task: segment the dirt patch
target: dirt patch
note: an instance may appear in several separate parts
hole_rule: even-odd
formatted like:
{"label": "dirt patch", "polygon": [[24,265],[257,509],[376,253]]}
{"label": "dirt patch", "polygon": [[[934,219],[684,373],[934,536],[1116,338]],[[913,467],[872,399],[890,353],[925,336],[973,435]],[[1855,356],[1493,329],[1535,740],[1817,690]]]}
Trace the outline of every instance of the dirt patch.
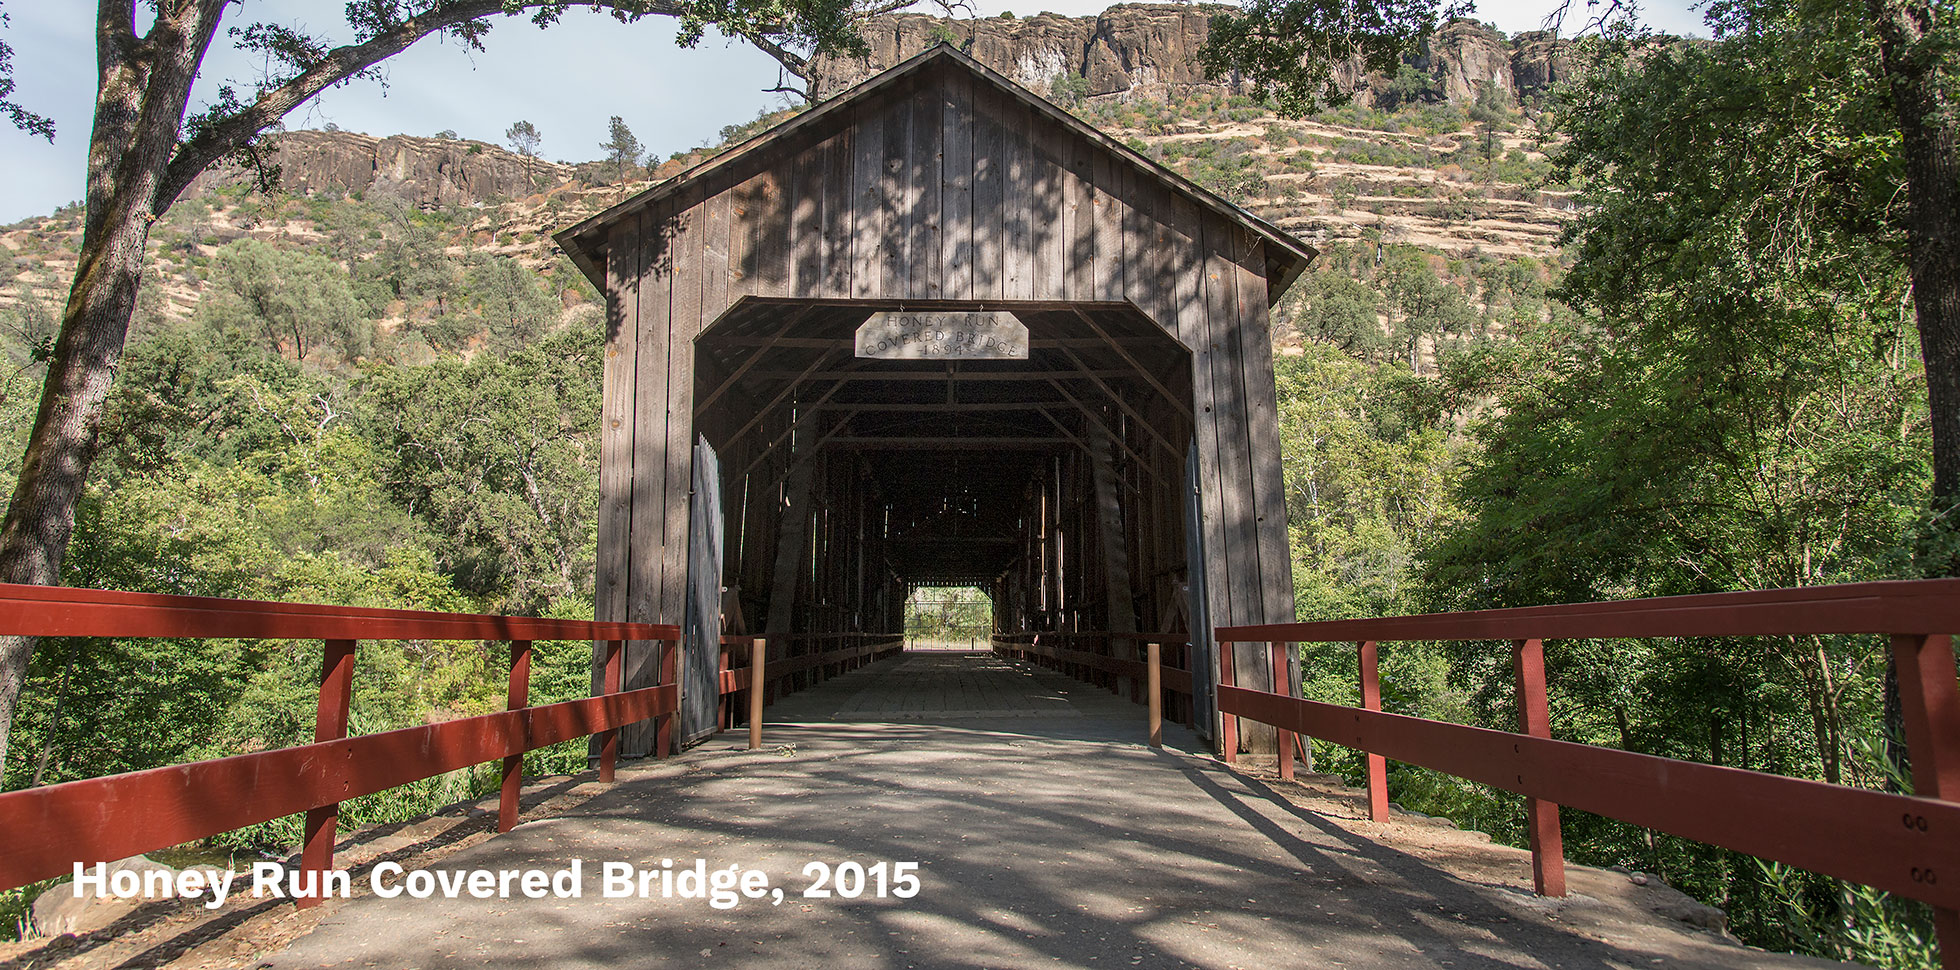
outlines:
{"label": "dirt patch", "polygon": [[[1744,945],[1725,932],[1726,914],[1664,884],[1658,876],[1567,864],[1568,896],[1558,900],[1534,895],[1529,850],[1493,843],[1486,833],[1458,828],[1451,820],[1392,808],[1390,821],[1381,824],[1367,819],[1365,792],[1346,785],[1339,776],[1301,773],[1291,782],[1280,780],[1271,763],[1235,764],[1237,773],[1304,811],[1342,822],[1343,827],[1444,871],[1465,882],[1492,890],[1502,905],[1522,918],[1550,919],[1586,939],[1632,951],[1659,954],[1667,963],[1702,964],[1714,959],[1731,965],[1796,970],[1803,968],[1844,968],[1851,965],[1804,956],[1775,953]],[[1734,955],[1722,961],[1723,950]]]}

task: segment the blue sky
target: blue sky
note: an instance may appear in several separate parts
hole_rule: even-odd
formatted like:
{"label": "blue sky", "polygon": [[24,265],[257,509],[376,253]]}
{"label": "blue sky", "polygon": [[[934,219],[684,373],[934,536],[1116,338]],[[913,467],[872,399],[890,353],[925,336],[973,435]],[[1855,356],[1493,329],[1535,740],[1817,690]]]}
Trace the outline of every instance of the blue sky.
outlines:
{"label": "blue sky", "polygon": [[[498,23],[487,40],[487,53],[471,53],[455,45],[426,40],[387,63],[388,84],[362,82],[330,90],[288,118],[289,128],[337,126],[378,135],[454,130],[464,137],[499,143],[510,123],[525,118],[541,129],[545,157],[577,161],[598,157],[610,115],[619,114],[651,152],[664,156],[712,141],[719,129],[784,105],[783,96],[763,93],[778,82],[775,62],[752,49],[712,35],[692,51],[675,48],[670,21],[652,18],[629,27],[585,10],[575,10],[554,28],[542,31],[520,18]],[[4,36],[15,49],[16,101],[58,122],[55,144],[0,127],[0,225],[47,212],[82,196],[85,153],[94,92],[93,5],[85,0],[15,0],[0,5],[13,21]],[[340,0],[247,0],[231,6],[227,26],[275,20],[345,40]],[[207,60],[192,105],[204,103],[229,79],[248,90],[257,66],[219,38]],[[1554,0],[1481,0],[1476,16],[1509,31],[1537,29]],[[1656,0],[1642,7],[1642,18],[1657,29],[1686,34],[1701,25],[1688,0]],[[1047,0],[1035,6],[989,0],[974,6],[983,17],[1009,8],[1025,16],[1043,10],[1072,15],[1092,14],[1107,6],[1106,0]]]}

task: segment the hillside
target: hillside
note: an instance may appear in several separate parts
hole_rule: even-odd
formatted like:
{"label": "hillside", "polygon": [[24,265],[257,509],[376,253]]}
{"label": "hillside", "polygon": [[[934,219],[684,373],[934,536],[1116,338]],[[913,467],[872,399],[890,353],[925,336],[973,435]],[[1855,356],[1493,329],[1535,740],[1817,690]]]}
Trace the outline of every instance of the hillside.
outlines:
{"label": "hillside", "polygon": [[[1282,119],[1256,103],[1236,83],[1207,83],[1195,61],[1210,9],[1183,5],[1124,4],[1095,17],[953,20],[908,14],[882,18],[868,32],[873,54],[867,60],[817,64],[817,90],[833,93],[871,72],[942,41],[953,43],[1174,169],[1322,248],[1345,241],[1409,245],[1454,261],[1554,257],[1571,195],[1553,184],[1534,107],[1568,68],[1551,43],[1533,33],[1512,38],[1472,21],[1453,22],[1397,76],[1362,78],[1352,105],[1305,120]],[[507,257],[542,275],[568,309],[595,297],[565,272],[548,235],[661,178],[670,177],[725,146],[703,147],[620,175],[601,163],[572,165],[525,157],[491,144],[459,139],[304,130],[275,135],[270,158],[279,171],[279,193],[248,192],[247,172],[218,170],[201,179],[152,234],[145,309],[153,316],[187,318],[211,288],[210,262],[226,244],[249,237],[280,246],[324,246],[350,271],[412,223],[421,228],[415,245],[435,245],[452,261]],[[0,229],[0,308],[39,313],[60,305],[73,272],[80,213],[66,210]],[[382,333],[398,332],[427,309],[398,298],[379,308]],[[732,144],[790,115],[784,112],[724,129]]]}

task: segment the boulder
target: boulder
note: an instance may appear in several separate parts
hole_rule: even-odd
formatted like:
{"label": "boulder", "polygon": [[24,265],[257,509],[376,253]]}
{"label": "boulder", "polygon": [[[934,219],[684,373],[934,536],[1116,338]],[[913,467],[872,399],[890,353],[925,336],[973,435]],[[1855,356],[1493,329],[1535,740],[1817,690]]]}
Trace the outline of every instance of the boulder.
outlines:
{"label": "boulder", "polygon": [[[53,937],[68,933],[83,934],[106,927],[150,901],[140,896],[124,899],[109,895],[77,896],[71,883],[64,883],[55,886],[36,897],[30,908],[30,928],[37,937]],[[174,873],[179,870],[138,855],[108,864],[106,872],[132,871],[138,874],[159,870]]]}

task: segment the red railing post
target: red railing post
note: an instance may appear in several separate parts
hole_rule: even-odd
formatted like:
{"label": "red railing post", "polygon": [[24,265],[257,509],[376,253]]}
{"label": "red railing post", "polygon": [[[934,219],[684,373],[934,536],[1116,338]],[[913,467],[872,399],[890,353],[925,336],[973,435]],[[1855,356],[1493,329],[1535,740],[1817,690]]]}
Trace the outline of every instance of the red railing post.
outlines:
{"label": "red railing post", "polygon": [[[620,693],[623,677],[622,658],[624,640],[610,640],[606,642],[601,694],[608,695]],[[602,733],[599,778],[601,782],[610,783],[614,781],[619,745],[619,729],[613,728]]]}
{"label": "red railing post", "polygon": [[[1267,643],[1272,671],[1273,693],[1292,697],[1289,659],[1286,653],[1294,648],[1291,643],[1275,641]],[[1295,777],[1294,762],[1294,732],[1276,727],[1275,744],[1278,774],[1282,780],[1291,780]]]}
{"label": "red railing post", "polygon": [[1146,644],[1146,688],[1148,703],[1148,745],[1153,748],[1162,748],[1162,693],[1160,645],[1153,641]]}
{"label": "red railing post", "polygon": [[[356,640],[325,640],[321,681],[316,712],[315,743],[346,738],[351,705],[352,680],[356,649]],[[305,818],[302,869],[310,874],[312,894],[296,897],[296,907],[304,909],[320,905],[327,887],[328,874],[332,871],[339,807],[337,802],[308,810]],[[342,770],[340,766],[329,766],[328,771]]]}
{"label": "red railing post", "polygon": [[[1527,826],[1532,857],[1534,888],[1540,896],[1561,897],[1566,894],[1564,865],[1558,804],[1527,797]],[[1514,656],[1522,732],[1533,737],[1550,738],[1550,728],[1542,641],[1538,639],[1513,640]]]}
{"label": "red railing post", "polygon": [[[498,832],[508,832],[518,824],[520,798],[523,774],[523,749],[505,757],[503,763],[498,825]],[[507,697],[507,710],[516,711],[528,707],[528,686],[532,656],[532,642],[519,640],[510,642],[511,661]],[[521,724],[526,748],[529,741],[529,717]]]}
{"label": "red railing post", "polygon": [[[662,640],[658,642],[659,683],[664,686],[675,685],[677,676],[677,640]],[[672,752],[672,743],[676,712],[657,717],[655,728],[655,758],[667,758]]]}
{"label": "red railing post", "polygon": [[[1372,640],[1357,642],[1361,705],[1364,710],[1378,711],[1382,709],[1378,667],[1378,643]],[[1372,821],[1385,822],[1390,818],[1386,781],[1385,756],[1364,752],[1366,764],[1366,780],[1369,816]]]}
{"label": "red railing post", "polygon": [[[1953,645],[1950,636],[1892,635],[1891,648],[1898,676],[1907,747],[1915,795],[1949,801],[1960,800],[1960,684],[1956,680]],[[1935,906],[1933,910],[1939,949],[1946,967],[1960,966],[1960,910]]]}
{"label": "red railing post", "polygon": [[[1238,728],[1236,716],[1225,713],[1220,709],[1220,739],[1222,760],[1226,763],[1236,763],[1238,744]],[[1235,686],[1235,644],[1221,640],[1218,645],[1219,679],[1220,686]]]}

